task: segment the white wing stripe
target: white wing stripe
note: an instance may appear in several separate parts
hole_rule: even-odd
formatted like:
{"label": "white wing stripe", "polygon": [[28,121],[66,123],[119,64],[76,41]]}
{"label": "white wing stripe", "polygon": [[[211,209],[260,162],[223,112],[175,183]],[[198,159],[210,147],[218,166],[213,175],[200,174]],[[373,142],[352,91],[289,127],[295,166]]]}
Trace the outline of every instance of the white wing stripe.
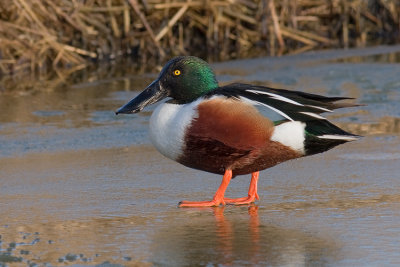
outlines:
{"label": "white wing stripe", "polygon": [[310,112],[299,112],[299,113],[313,117],[318,119],[325,120],[327,119],[317,114]]}
{"label": "white wing stripe", "polygon": [[318,138],[323,139],[331,139],[340,140],[353,141],[358,139],[358,137],[353,136],[337,135],[320,135],[322,136],[317,136]]}
{"label": "white wing stripe", "polygon": [[263,94],[271,96],[271,98],[289,103],[296,105],[303,106],[311,107],[314,108],[327,112],[332,112],[332,110],[325,108],[313,105],[305,105],[290,99],[279,95],[267,92],[254,90],[246,90],[247,92],[251,92],[257,94]]}
{"label": "white wing stripe", "polygon": [[[266,107],[276,112],[286,118],[290,120],[290,121],[294,121],[292,118],[285,113],[280,110],[273,107],[264,103],[246,98],[247,97],[240,96],[240,100],[251,104],[252,105],[261,105]],[[309,112],[299,112],[299,113],[313,117],[317,119],[326,120],[326,118],[315,113]],[[322,108],[320,108],[327,111],[331,111],[326,109]],[[250,90],[246,90],[248,91],[252,91],[256,92],[258,91]],[[264,91],[263,93],[265,93]],[[266,94],[268,94],[267,92]]]}
{"label": "white wing stripe", "polygon": [[278,100],[293,104],[295,105],[304,106],[303,104],[297,102],[285,97],[275,94],[267,92],[254,90],[246,90],[247,92],[251,92],[257,94],[263,94],[268,95],[277,100]]}
{"label": "white wing stripe", "polygon": [[255,101],[242,96],[240,96],[240,99],[245,102],[247,102],[253,105],[260,105],[265,106],[270,109],[276,112],[286,118],[290,120],[290,121],[294,121],[293,119],[288,116],[288,115],[277,109],[261,102]]}
{"label": "white wing stripe", "polygon": [[311,105],[306,105],[306,106],[322,110],[323,111],[330,112],[334,112],[332,110],[325,108],[317,106]]}

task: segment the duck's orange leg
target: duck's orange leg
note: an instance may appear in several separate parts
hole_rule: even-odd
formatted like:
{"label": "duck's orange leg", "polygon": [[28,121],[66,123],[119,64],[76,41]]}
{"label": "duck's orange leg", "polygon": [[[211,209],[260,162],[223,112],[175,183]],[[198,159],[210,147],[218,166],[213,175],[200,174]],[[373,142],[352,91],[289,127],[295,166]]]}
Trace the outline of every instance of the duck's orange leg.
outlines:
{"label": "duck's orange leg", "polygon": [[181,201],[178,206],[181,207],[196,207],[215,206],[219,206],[220,204],[225,205],[224,196],[226,190],[229,184],[232,177],[232,170],[226,170],[224,175],[220,186],[216,192],[213,198],[213,200],[209,201],[200,201],[196,202],[188,201]]}
{"label": "duck's orange leg", "polygon": [[227,204],[231,204],[240,205],[249,204],[255,201],[256,199],[259,200],[259,197],[257,193],[257,184],[259,176],[259,172],[257,171],[258,172],[253,172],[252,175],[248,193],[248,195],[249,196],[235,199],[224,198],[225,203]]}

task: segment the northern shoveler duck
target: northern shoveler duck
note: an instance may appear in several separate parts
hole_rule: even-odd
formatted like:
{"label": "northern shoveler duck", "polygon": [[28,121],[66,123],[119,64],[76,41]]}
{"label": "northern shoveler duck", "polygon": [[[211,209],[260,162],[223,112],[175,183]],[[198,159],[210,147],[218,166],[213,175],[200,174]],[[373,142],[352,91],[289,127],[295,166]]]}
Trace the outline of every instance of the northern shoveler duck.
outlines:
{"label": "northern shoveler duck", "polygon": [[[247,204],[259,199],[257,192],[257,183],[260,171],[288,160],[323,152],[345,142],[356,140],[359,136],[347,132],[334,125],[319,114],[329,112],[335,109],[357,105],[335,102],[349,98],[343,97],[328,97],[301,92],[237,83],[220,87],[212,70],[206,62],[194,56],[175,57],[165,65],[157,78],[135,98],[117,110],[115,114],[140,112],[144,107],[168,98],[169,100],[159,105],[152,114],[150,120],[150,137],[153,144],[161,154],[188,167],[218,174],[223,174],[222,182],[212,200],[199,202],[183,201],[179,203],[179,207],[214,206],[229,204]],[[232,177],[251,173],[251,181],[247,197],[232,199],[225,198],[224,194]]]}

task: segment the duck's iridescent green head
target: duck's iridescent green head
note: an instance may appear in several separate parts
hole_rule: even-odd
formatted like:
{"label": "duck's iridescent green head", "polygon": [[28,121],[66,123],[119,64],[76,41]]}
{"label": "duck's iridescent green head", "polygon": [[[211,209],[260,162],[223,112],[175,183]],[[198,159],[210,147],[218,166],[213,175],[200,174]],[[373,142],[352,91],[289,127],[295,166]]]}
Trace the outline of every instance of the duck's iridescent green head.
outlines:
{"label": "duck's iridescent green head", "polygon": [[203,95],[219,87],[214,74],[208,63],[196,57],[190,56],[185,56],[183,57],[177,57],[169,61],[163,68],[158,78],[151,83],[146,89],[135,98],[121,108],[117,110],[116,114],[123,113],[134,113],[139,112],[146,106],[157,102],[167,97],[171,97],[175,103],[183,104],[191,102]]}

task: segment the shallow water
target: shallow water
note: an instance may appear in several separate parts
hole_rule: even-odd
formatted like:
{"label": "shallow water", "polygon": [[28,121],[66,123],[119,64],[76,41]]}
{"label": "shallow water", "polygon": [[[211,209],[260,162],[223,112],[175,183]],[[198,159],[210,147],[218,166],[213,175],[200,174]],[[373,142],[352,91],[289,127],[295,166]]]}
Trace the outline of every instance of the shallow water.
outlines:
{"label": "shallow water", "polygon": [[[399,46],[342,51],[329,51],[277,58],[263,58],[213,64],[221,83],[240,81],[328,95],[355,97],[362,107],[340,110],[326,116],[343,128],[365,136],[359,141],[343,145],[326,153],[284,163],[261,173],[259,185],[260,200],[255,205],[197,209],[180,209],[175,206],[181,200],[203,200],[211,198],[222,177],[185,168],[163,157],[151,146],[147,134],[148,119],[153,108],[136,115],[115,116],[113,111],[143,89],[156,75],[132,75],[124,78],[88,81],[57,88],[27,91],[7,91],[0,94],[0,265],[25,266],[29,264],[43,266],[73,265],[134,266],[252,265],[267,266],[395,266],[400,264],[400,179],[398,163],[400,158],[400,105]],[[228,197],[245,196],[250,177],[241,176],[232,181],[227,193]]]}

